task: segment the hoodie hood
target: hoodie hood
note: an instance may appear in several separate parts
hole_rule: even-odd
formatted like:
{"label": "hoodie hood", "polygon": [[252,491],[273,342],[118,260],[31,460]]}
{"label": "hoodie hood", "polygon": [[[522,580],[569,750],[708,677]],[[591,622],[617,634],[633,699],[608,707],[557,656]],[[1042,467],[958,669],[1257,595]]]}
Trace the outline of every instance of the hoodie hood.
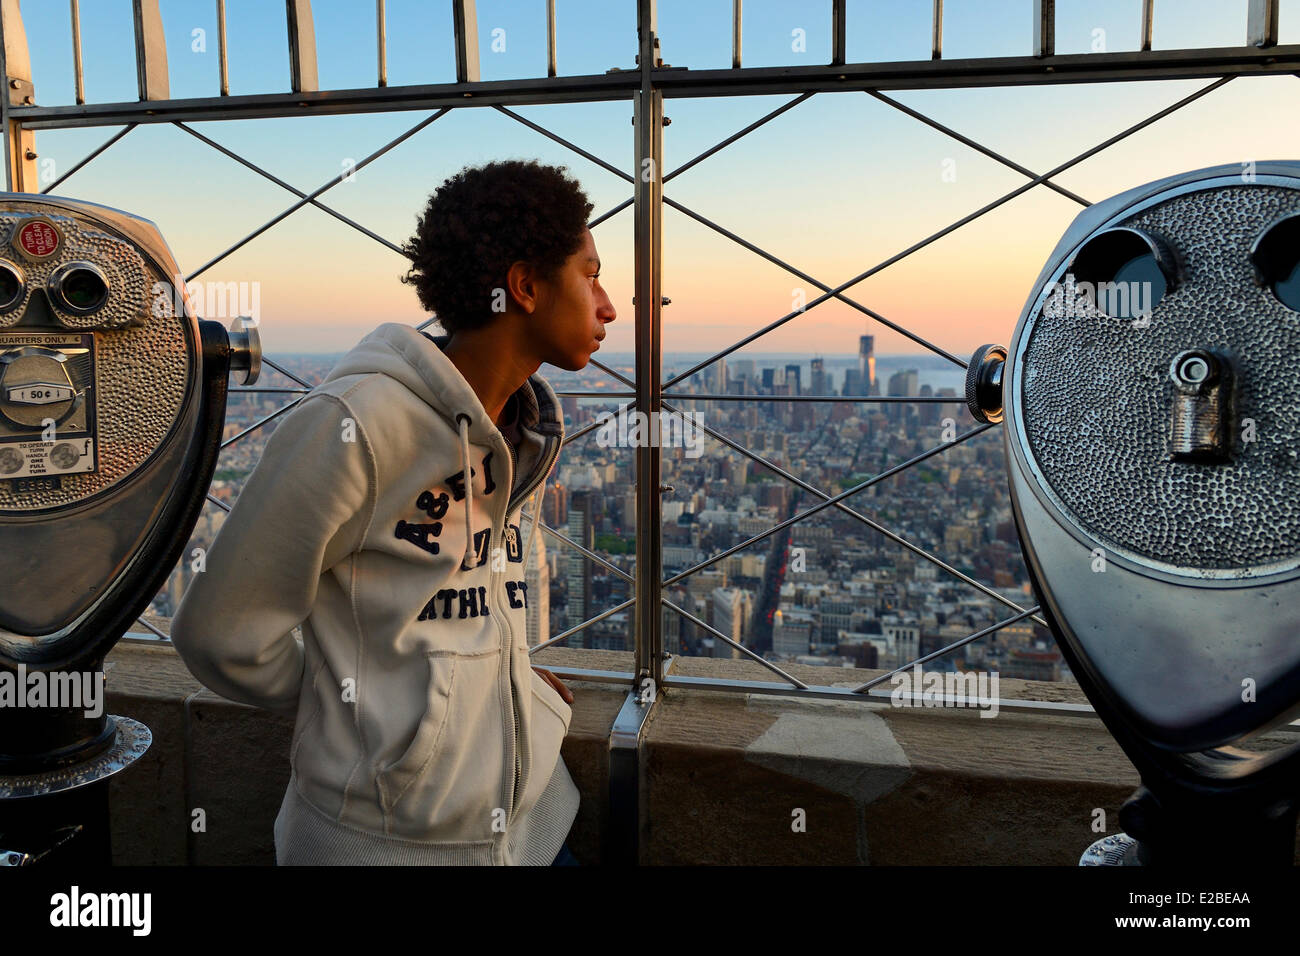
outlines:
{"label": "hoodie hood", "polygon": [[[451,427],[457,428],[457,415],[469,417],[469,439],[476,444],[489,444],[497,429],[476,394],[443,350],[450,336],[434,336],[401,323],[383,323],[365,336],[326,376],[325,383],[347,375],[380,372],[398,380],[443,416]],[[559,402],[552,389],[539,374],[534,374],[517,391],[521,412],[520,427],[546,437],[563,438],[563,423]]]}

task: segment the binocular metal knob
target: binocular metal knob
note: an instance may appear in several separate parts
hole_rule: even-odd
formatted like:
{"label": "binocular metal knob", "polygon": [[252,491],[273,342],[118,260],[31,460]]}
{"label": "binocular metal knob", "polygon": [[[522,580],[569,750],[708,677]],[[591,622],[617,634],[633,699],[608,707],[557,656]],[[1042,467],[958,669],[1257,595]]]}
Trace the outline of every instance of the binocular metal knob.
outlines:
{"label": "binocular metal knob", "polygon": [[1002,387],[1004,367],[1008,352],[1006,346],[991,344],[979,347],[968,364],[965,386],[965,398],[968,409],[977,422],[996,424],[1002,422],[1004,413]]}
{"label": "binocular metal knob", "polygon": [[228,333],[230,348],[230,373],[238,376],[239,385],[249,385],[255,383],[260,376],[261,358],[260,336],[257,331],[255,320],[245,316],[239,316],[231,323]]}

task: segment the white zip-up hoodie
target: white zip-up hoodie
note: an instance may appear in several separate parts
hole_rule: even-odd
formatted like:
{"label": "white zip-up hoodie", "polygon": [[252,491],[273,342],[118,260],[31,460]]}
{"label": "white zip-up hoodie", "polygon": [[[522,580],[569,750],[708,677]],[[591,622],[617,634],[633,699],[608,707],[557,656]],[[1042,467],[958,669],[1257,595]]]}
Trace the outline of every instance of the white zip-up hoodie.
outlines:
{"label": "white zip-up hoodie", "polygon": [[[185,595],[172,626],[172,642],[197,679],[221,696],[297,716],[290,754],[291,780],[274,829],[278,864],[550,864],[576,816],[579,794],[559,755],[572,710],[530,666],[526,643],[527,588],[525,570],[535,526],[521,547],[520,507],[542,487],[559,454],[564,425],[555,393],[538,374],[531,377],[514,396],[520,410],[518,459],[437,340],[401,323],[384,323],[366,336],[278,426]],[[301,622],[303,642],[290,633]]]}

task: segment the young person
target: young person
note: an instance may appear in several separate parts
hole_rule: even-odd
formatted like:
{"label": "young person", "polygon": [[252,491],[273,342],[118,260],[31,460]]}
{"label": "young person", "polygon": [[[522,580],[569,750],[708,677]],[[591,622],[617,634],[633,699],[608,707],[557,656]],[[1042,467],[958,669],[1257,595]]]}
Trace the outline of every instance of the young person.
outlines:
{"label": "young person", "polygon": [[522,543],[520,510],[536,515],[564,436],[557,396],[537,372],[543,362],[574,371],[585,366],[617,314],[599,281],[599,259],[587,223],[593,204],[561,168],[507,160],[461,170],[433,193],[404,251],[413,259],[406,281],[449,334],[437,338],[400,323],[384,323],[367,335],[277,427],[172,621],[172,642],[197,679],[224,697],[297,716],[290,753],[291,777],[274,829],[277,864],[550,864],[559,856],[578,807],[578,792],[558,752],[571,718],[571,693],[552,673],[529,666],[525,635],[530,603],[525,570],[533,555],[534,521]]}

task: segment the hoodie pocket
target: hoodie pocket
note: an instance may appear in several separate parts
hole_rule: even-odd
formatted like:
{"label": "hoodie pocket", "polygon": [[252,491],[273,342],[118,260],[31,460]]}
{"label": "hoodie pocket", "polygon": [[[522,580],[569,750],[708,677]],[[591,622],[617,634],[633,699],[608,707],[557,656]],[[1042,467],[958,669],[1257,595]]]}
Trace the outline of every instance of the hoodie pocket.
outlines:
{"label": "hoodie pocket", "polygon": [[427,653],[430,670],[427,709],[408,748],[396,761],[380,770],[376,779],[382,801],[386,832],[403,838],[425,842],[465,842],[491,840],[502,797],[505,745],[500,678],[500,648],[468,655],[442,651]]}
{"label": "hoodie pocket", "polygon": [[408,746],[398,759],[383,767],[376,776],[386,815],[403,798],[413,783],[421,777],[438,753],[441,738],[446,728],[457,667],[457,655],[433,652],[427,655],[429,674],[425,711]]}

